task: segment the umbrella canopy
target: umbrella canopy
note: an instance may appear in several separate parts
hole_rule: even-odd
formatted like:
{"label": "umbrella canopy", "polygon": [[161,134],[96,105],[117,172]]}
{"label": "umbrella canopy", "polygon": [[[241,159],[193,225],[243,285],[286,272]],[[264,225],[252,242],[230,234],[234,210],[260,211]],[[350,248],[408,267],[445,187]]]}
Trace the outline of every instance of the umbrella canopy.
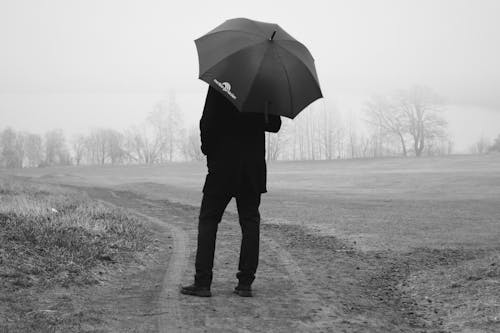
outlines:
{"label": "umbrella canopy", "polygon": [[195,41],[199,59],[199,78],[218,90],[227,98],[242,112],[258,112],[284,116],[292,119],[308,105],[322,96],[313,58],[305,46],[296,40],[278,25],[241,18],[228,20]]}

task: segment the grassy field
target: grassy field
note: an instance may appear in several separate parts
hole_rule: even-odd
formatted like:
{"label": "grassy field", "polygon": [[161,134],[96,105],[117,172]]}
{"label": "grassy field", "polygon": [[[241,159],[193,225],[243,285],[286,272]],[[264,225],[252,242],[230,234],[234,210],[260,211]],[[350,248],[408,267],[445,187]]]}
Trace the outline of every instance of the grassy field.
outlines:
{"label": "grassy field", "polygon": [[[438,327],[437,332],[500,332],[500,326],[500,172],[500,155],[478,156],[453,156],[436,158],[321,161],[307,162],[278,162],[269,164],[268,191],[262,200],[261,211],[265,223],[298,225],[321,236],[332,236],[359,251],[360,256],[370,258],[370,270],[382,271],[365,283],[377,298],[384,300],[390,295],[388,305],[405,308],[410,317],[418,318],[418,327]],[[108,188],[119,191],[127,191],[155,200],[168,200],[199,206],[206,165],[199,163],[177,163],[163,166],[70,167],[43,169],[28,169],[16,171],[16,175],[32,177],[38,181]],[[310,258],[299,258],[306,265]],[[232,203],[228,210],[236,211]]]}
{"label": "grassy field", "polygon": [[[278,222],[289,223],[314,227],[324,232],[356,242],[357,246],[364,249],[389,249],[405,251],[415,247],[454,247],[496,246],[500,235],[500,154],[477,156],[456,156],[429,158],[321,161],[305,162],[278,162],[269,164],[268,187],[269,193],[264,196],[261,208],[263,217]],[[154,198],[165,198],[199,206],[206,169],[203,163],[178,163],[164,166],[76,167],[20,170],[19,175],[36,177],[43,181],[129,189]]]}
{"label": "grassy field", "polygon": [[332,163],[318,163],[312,166],[305,164],[291,164],[275,167],[271,187],[276,190],[269,195],[274,203],[266,207],[267,213],[274,217],[280,217],[302,224],[315,224],[325,232],[350,239],[363,249],[387,249],[404,251],[416,247],[474,247],[497,246],[500,235],[500,156],[462,156],[439,158],[351,161]]}
{"label": "grassy field", "polygon": [[[82,288],[99,284],[105,271],[114,265],[126,264],[139,259],[139,254],[145,250],[150,238],[150,233],[137,219],[127,216],[120,210],[110,208],[91,200],[81,192],[53,185],[33,183],[11,177],[0,177],[0,332],[25,332],[79,331],[86,322],[99,322],[103,313],[96,312],[93,306],[81,308],[77,301],[83,296]],[[59,287],[65,290],[62,296]]]}

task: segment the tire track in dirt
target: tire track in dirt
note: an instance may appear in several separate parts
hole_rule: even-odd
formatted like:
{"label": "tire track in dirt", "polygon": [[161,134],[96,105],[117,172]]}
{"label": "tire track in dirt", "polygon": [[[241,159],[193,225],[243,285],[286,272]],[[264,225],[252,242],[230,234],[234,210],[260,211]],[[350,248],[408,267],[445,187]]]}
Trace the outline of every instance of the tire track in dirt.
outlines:
{"label": "tire track in dirt", "polygon": [[[277,241],[270,237],[263,237],[263,242],[271,251],[275,253],[281,265],[283,265],[287,272],[298,294],[302,295],[303,301],[309,302],[309,307],[312,308],[317,307],[321,302],[320,297],[314,292],[315,288],[310,282],[301,268],[288,251],[279,245]],[[331,316],[334,314],[340,314],[342,311],[336,306],[315,315],[317,317],[313,323],[309,326],[316,331],[325,328],[323,324],[332,325],[332,320]]]}
{"label": "tire track in dirt", "polygon": [[[135,209],[126,206],[127,210],[134,214],[162,227],[167,227],[173,240],[173,252],[168,264],[168,266],[162,282],[161,292],[159,296],[158,325],[160,333],[173,332],[182,332],[184,325],[182,319],[182,315],[179,304],[179,295],[178,288],[181,283],[182,278],[188,262],[189,236],[183,229],[172,224],[154,217],[142,213]],[[112,191],[108,191],[114,199],[120,199],[119,195]],[[106,204],[112,204],[104,200],[98,200]]]}
{"label": "tire track in dirt", "polygon": [[159,332],[164,333],[175,331],[179,332],[183,332],[182,316],[179,304],[179,293],[178,289],[187,265],[188,249],[189,238],[187,234],[183,229],[153,217],[141,213],[135,210],[130,210],[135,214],[149,220],[154,223],[166,225],[170,230],[174,243],[172,256],[168,264],[168,267],[162,283],[162,290],[159,299],[159,310],[161,314],[158,319],[159,325]]}

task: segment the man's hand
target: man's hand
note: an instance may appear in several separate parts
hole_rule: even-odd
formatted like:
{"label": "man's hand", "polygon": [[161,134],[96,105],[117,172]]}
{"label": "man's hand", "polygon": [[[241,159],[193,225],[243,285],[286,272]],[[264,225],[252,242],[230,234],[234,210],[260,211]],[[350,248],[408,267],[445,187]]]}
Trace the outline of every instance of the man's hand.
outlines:
{"label": "man's hand", "polygon": [[269,132],[276,133],[280,130],[281,124],[281,120],[280,116],[272,115],[268,115],[268,120],[266,123],[265,127],[265,131]]}

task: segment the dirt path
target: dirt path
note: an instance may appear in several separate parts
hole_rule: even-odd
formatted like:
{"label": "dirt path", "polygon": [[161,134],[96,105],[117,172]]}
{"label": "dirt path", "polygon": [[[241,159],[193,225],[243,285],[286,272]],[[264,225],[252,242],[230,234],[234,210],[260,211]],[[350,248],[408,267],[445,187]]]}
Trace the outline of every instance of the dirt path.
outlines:
{"label": "dirt path", "polygon": [[214,296],[210,298],[200,298],[181,295],[178,290],[181,284],[190,284],[193,279],[198,207],[162,200],[147,199],[141,195],[126,191],[113,191],[105,189],[93,189],[88,192],[92,197],[126,209],[132,213],[165,229],[172,238],[172,248],[159,293],[155,312],[157,331],[162,332],[423,332],[444,332],[437,327],[422,322],[412,302],[399,293],[397,286],[408,274],[403,263],[391,253],[371,252],[360,252],[334,237],[317,235],[297,226],[272,223],[263,219],[261,235],[262,242],[259,268],[254,286],[255,298],[242,298],[231,293],[236,283],[236,273],[241,235],[236,213],[226,212],[219,228],[212,289]]}
{"label": "dirt path", "polygon": [[263,235],[261,260],[257,280],[254,286],[256,296],[251,299],[244,299],[232,294],[232,289],[236,283],[235,275],[239,250],[240,234],[239,226],[231,214],[226,214],[219,231],[215,266],[215,275],[213,287],[214,297],[207,299],[202,299],[184,296],[178,293],[179,284],[191,283],[193,274],[194,247],[190,246],[196,238],[196,221],[197,211],[195,207],[148,200],[128,192],[105,191],[94,189],[90,195],[101,200],[126,209],[140,217],[167,228],[173,237],[173,250],[162,285],[162,290],[158,300],[158,327],[160,332],[187,331],[209,331],[216,332],[227,331],[276,332],[333,330],[333,324],[340,317],[339,309],[335,306],[321,307],[321,299],[315,292],[306,275],[288,251],[282,247],[269,235]]}
{"label": "dirt path", "polygon": [[135,214],[156,224],[167,226],[171,235],[175,235],[173,242],[173,252],[169,261],[166,273],[162,282],[162,286],[161,293],[159,297],[159,314],[158,318],[159,324],[159,332],[163,333],[177,331],[182,329],[184,325],[182,321],[182,317],[179,304],[179,299],[178,286],[182,281],[183,274],[187,264],[187,260],[189,240],[188,236],[183,229],[176,226],[170,223],[166,223],[156,218],[143,214],[136,210],[130,210]]}

